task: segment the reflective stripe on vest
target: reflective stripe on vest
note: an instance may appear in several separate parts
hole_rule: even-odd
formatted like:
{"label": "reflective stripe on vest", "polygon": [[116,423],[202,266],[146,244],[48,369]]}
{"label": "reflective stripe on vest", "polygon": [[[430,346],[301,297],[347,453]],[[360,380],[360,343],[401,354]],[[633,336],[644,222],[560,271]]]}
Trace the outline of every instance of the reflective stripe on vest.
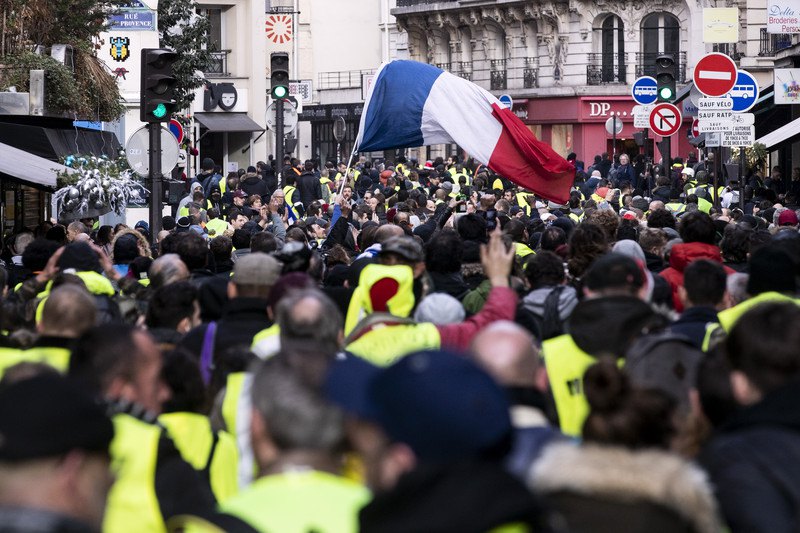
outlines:
{"label": "reflective stripe on vest", "polygon": [[110,447],[111,467],[115,479],[108,496],[102,531],[111,533],[142,532],[167,532],[155,490],[155,473],[159,442],[162,430],[159,426],[149,424],[125,414],[118,414],[113,417],[115,434]]}
{"label": "reflective stripe on vest", "polygon": [[266,359],[275,355],[280,349],[280,329],[277,323],[261,331],[253,337],[253,342],[250,349],[261,359]]}
{"label": "reflective stripe on vest", "polygon": [[346,350],[367,360],[375,365],[386,366],[406,355],[416,351],[430,349],[439,349],[441,345],[441,338],[438,330],[433,323],[422,323],[420,324],[406,324],[377,327],[362,335],[346,346]]}
{"label": "reflective stripe on vest", "polygon": [[238,485],[241,490],[250,484],[255,477],[256,469],[251,442],[250,424],[251,408],[252,404],[250,394],[253,377],[252,373],[244,372],[231,373],[227,378],[225,394],[222,406],[222,416],[225,423],[227,432],[235,438],[236,445],[238,452]]}
{"label": "reflective stripe on vest", "polygon": [[355,533],[358,529],[358,512],[370,499],[370,493],[364,486],[339,476],[312,470],[302,470],[261,477],[249,488],[219,507],[222,512],[238,517],[259,531],[280,532]]}
{"label": "reflective stripe on vest", "polygon": [[701,348],[703,352],[708,352],[712,347],[711,340],[718,336],[721,331],[721,327],[719,323],[714,322],[710,322],[706,324],[705,333]]}
{"label": "reflective stripe on vest", "polygon": [[233,436],[223,431],[218,432],[215,439],[208,417],[200,414],[185,412],[161,414],[159,421],[167,430],[184,460],[197,470],[207,475],[213,492],[218,502],[223,502],[238,492],[237,470],[238,456],[237,448]]}
{"label": "reflective stripe on vest", "polygon": [[583,376],[588,367],[595,363],[596,359],[579,348],[570,335],[566,334],[542,342],[542,350],[549,380],[557,409],[561,430],[566,434],[577,437],[581,435],[583,424],[589,413],[589,406],[583,391]]}
{"label": "reflective stripe on vest", "polygon": [[665,203],[665,208],[672,213],[677,214],[683,213],[684,212],[686,208],[685,204],[679,203],[667,203],[666,205]]}

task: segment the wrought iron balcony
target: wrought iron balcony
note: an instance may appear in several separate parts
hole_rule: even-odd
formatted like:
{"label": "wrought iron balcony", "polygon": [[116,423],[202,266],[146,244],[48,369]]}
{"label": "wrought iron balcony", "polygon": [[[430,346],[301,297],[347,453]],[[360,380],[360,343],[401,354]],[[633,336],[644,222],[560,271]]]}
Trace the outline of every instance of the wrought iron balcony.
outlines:
{"label": "wrought iron balcony", "polygon": [[624,62],[624,54],[614,53],[588,53],[587,74],[587,85],[618,84],[625,84],[627,71],[625,63],[620,61],[621,55]]}
{"label": "wrought iron balcony", "polygon": [[458,0],[397,0],[397,7],[406,7],[418,5],[438,3],[454,2]]}
{"label": "wrought iron balcony", "polygon": [[527,89],[530,88],[534,88],[538,87],[538,58],[525,58],[523,72],[523,87]]}
{"label": "wrought iron balcony", "polygon": [[365,74],[373,74],[375,70],[356,70],[352,71],[320,72],[318,76],[318,89],[323,90],[346,89],[361,88],[362,84],[362,76]]}
{"label": "wrought iron balcony", "polygon": [[[655,61],[658,56],[663,54],[657,53],[636,53],[636,77],[647,76],[655,77],[656,73],[656,66]],[[683,85],[687,80],[686,76],[687,66],[687,55],[685,51],[681,51],[674,55],[677,68],[676,78],[676,82]]]}
{"label": "wrought iron balcony", "polygon": [[778,51],[788,48],[792,46],[792,34],[768,34],[766,28],[761,28],[760,37],[759,56],[763,56],[770,57],[775,56]]}
{"label": "wrought iron balcony", "polygon": [[491,90],[505,90],[507,87],[507,82],[506,59],[500,59],[498,60],[491,60],[490,86]]}
{"label": "wrought iron balcony", "polygon": [[227,67],[227,58],[231,50],[222,50],[209,53],[211,57],[211,62],[205,73],[206,75],[222,77],[227,77],[231,75]]}

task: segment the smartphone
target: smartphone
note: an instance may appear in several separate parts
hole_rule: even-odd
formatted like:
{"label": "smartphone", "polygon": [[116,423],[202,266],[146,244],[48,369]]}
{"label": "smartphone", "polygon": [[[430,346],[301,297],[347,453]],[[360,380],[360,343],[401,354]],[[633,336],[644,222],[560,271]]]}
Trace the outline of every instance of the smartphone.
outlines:
{"label": "smartphone", "polygon": [[278,213],[281,217],[285,215],[285,205],[281,205],[277,210]]}
{"label": "smartphone", "polygon": [[497,225],[497,211],[494,209],[490,209],[486,211],[487,229],[488,232],[494,231]]}

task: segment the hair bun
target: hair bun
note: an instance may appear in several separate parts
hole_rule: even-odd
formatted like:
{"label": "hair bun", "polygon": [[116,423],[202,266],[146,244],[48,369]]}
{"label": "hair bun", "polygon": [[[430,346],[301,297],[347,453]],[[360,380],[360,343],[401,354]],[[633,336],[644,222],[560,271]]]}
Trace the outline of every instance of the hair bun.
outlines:
{"label": "hair bun", "polygon": [[618,367],[615,361],[611,358],[603,358],[589,368],[584,375],[584,389],[587,400],[592,410],[596,412],[611,412],[620,408],[630,392],[630,386],[628,378]]}

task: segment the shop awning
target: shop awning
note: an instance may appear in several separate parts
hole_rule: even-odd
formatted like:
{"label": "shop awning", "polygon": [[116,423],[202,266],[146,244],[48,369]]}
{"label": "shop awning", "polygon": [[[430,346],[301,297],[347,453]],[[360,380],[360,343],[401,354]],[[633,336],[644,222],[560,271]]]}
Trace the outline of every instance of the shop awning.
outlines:
{"label": "shop awning", "polygon": [[794,120],[783,126],[771,132],[756,140],[757,143],[763,144],[769,149],[775,149],[777,146],[793,140],[799,136],[800,136],[800,118]]}
{"label": "shop awning", "polygon": [[249,132],[264,131],[264,128],[260,126],[245,113],[197,113],[194,118],[205,128],[212,132]]}
{"label": "shop awning", "polygon": [[9,176],[14,179],[40,187],[56,189],[57,173],[64,171],[68,168],[60,164],[8,145],[0,142],[0,174]]}
{"label": "shop awning", "polygon": [[4,143],[40,157],[56,161],[69,155],[80,154],[98,156],[104,154],[110,157],[115,158],[121,146],[114,133],[106,131],[98,131],[72,127],[65,128],[46,125],[0,122],[0,143]]}

